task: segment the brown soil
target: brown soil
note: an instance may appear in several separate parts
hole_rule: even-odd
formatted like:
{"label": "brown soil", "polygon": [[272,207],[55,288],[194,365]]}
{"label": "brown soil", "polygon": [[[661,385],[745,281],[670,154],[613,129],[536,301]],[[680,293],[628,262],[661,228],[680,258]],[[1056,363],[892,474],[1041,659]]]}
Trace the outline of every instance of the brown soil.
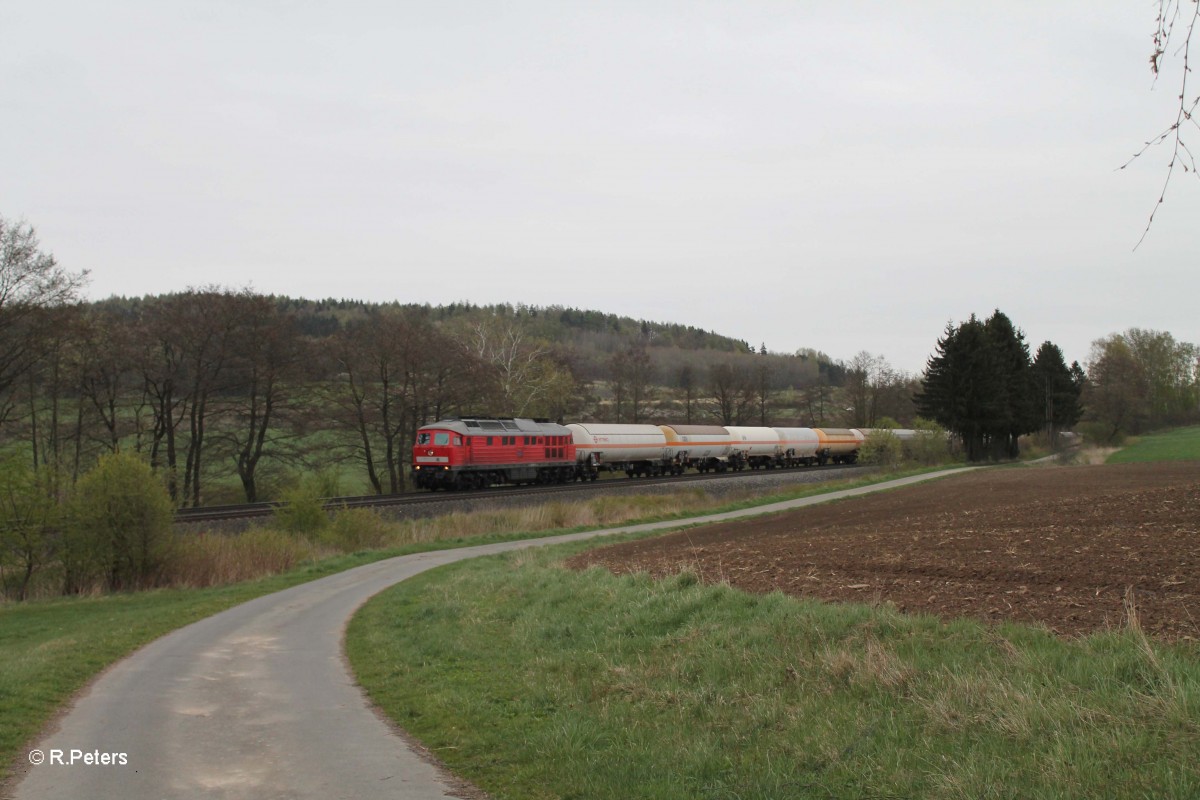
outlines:
{"label": "brown soil", "polygon": [[773,591],[825,600],[893,604],[903,612],[1039,623],[1062,635],[1074,635],[1127,624],[1126,599],[1132,597],[1143,630],[1161,639],[1200,639],[1200,462],[1171,463],[984,470],[900,490],[739,522],[714,525],[589,551],[571,560],[576,569],[599,564],[618,573],[647,572],[659,577],[690,569],[707,582],[723,582],[757,594]]}

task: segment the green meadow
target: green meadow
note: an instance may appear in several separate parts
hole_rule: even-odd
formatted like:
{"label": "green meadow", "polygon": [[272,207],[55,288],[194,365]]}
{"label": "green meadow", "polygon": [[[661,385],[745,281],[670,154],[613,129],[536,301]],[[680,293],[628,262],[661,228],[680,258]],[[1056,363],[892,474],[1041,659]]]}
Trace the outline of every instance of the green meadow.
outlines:
{"label": "green meadow", "polygon": [[1125,447],[1115,452],[1108,458],[1106,463],[1120,463],[1200,459],[1200,426],[1192,426],[1146,435],[1138,437]]}

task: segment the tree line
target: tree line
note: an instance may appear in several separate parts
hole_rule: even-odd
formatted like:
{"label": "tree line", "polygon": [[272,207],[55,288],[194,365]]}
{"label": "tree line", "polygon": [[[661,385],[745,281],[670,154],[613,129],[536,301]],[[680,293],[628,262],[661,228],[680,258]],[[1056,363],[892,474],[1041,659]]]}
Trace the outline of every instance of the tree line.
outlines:
{"label": "tree line", "polygon": [[1018,457],[1020,437],[1043,430],[1053,445],[1059,433],[1078,426],[1087,437],[1098,443],[1118,443],[1124,435],[1200,421],[1200,347],[1175,340],[1171,333],[1133,329],[1094,341],[1086,369],[1076,361],[1068,366],[1058,345],[1046,340],[1031,359],[1024,333],[998,309],[986,321],[973,316],[958,325],[948,324],[927,366],[916,399],[918,412],[959,436],[969,461]]}

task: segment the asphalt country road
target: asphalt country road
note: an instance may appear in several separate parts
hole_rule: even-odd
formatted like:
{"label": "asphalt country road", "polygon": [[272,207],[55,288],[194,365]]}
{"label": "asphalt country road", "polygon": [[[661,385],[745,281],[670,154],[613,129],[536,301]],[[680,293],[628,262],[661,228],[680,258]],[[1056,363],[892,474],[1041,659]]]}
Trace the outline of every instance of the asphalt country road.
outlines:
{"label": "asphalt country road", "polygon": [[[397,582],[437,566],[479,556],[618,533],[652,531],[771,513],[902,486],[963,471],[957,468],[813,497],[695,518],[405,556],[369,564],[256,599],[163,636],[112,667],[93,684],[35,747],[46,761],[28,768],[15,789],[18,800],[121,797],[133,800],[190,797],[249,798],[401,798],[411,800],[456,797],[454,780],[415,752],[375,714],[344,661],[342,644],[346,622],[367,599]],[[74,750],[79,756],[111,754],[115,764],[51,763],[55,754],[68,763]]]}

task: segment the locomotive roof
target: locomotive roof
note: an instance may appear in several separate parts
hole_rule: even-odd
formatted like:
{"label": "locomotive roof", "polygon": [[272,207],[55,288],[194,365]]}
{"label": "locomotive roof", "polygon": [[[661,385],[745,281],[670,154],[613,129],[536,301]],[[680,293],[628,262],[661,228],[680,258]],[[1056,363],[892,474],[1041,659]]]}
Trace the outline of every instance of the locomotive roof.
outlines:
{"label": "locomotive roof", "polygon": [[515,433],[550,435],[570,435],[570,430],[563,426],[555,423],[524,418],[499,418],[495,419],[475,418],[450,418],[421,427],[442,429],[467,434],[500,433],[498,434]]}

